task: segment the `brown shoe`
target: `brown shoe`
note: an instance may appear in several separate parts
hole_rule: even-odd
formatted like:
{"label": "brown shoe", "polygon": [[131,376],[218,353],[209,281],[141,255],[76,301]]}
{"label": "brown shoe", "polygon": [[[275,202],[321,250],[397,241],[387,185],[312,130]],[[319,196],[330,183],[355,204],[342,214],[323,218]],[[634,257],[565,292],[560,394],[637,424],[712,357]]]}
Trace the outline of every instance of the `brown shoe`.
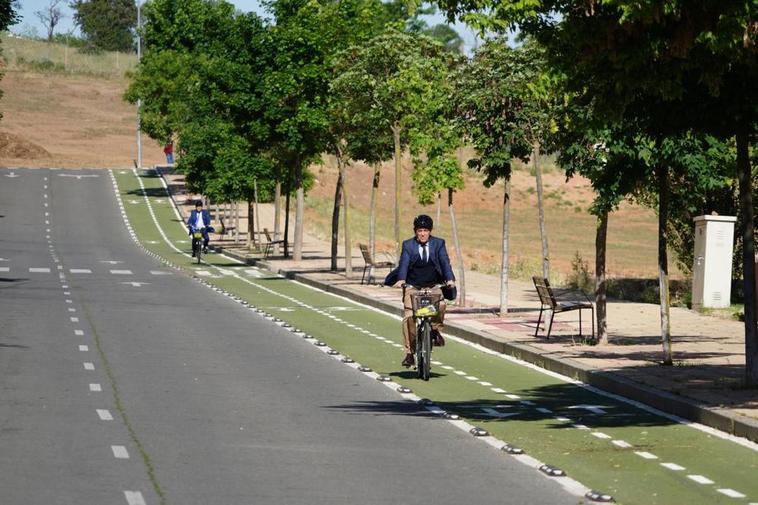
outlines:
{"label": "brown shoe", "polygon": [[401,364],[405,367],[409,368],[415,365],[415,362],[414,355],[411,353],[405,355],[405,357]]}
{"label": "brown shoe", "polygon": [[441,347],[445,345],[445,341],[440,332],[437,330],[432,329],[431,332],[431,338],[433,346]]}

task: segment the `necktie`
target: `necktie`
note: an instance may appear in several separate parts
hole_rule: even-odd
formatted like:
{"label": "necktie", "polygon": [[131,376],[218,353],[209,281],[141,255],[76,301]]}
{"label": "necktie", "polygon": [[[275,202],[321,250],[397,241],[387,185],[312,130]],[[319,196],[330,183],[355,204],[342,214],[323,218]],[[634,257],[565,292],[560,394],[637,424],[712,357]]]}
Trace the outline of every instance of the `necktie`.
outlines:
{"label": "necktie", "polygon": [[421,258],[424,263],[428,262],[428,258],[427,245],[425,242],[423,245],[422,243],[422,254]]}

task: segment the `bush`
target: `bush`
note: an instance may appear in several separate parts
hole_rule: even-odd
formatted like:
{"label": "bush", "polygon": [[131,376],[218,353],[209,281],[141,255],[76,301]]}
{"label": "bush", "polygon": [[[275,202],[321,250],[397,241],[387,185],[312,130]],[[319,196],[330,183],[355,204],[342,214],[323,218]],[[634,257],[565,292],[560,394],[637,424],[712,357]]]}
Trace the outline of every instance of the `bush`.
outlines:
{"label": "bush", "polygon": [[588,294],[594,292],[595,284],[594,276],[590,274],[587,261],[584,260],[577,250],[571,264],[572,270],[566,280],[567,286],[573,289],[582,291]]}

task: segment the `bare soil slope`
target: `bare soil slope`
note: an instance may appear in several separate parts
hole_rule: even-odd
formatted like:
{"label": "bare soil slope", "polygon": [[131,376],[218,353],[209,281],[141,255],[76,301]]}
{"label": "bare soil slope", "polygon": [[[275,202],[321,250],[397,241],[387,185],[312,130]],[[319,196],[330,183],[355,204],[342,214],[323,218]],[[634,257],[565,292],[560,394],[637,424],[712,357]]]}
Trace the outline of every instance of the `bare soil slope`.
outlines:
{"label": "bare soil slope", "polygon": [[[102,168],[132,166],[136,156],[136,109],[121,99],[126,83],[124,79],[111,79],[102,77],[33,72],[20,70],[8,70],[0,85],[4,93],[0,105],[3,117],[0,121],[0,165],[18,167]],[[143,135],[143,165],[154,164],[163,161],[162,147]]]}

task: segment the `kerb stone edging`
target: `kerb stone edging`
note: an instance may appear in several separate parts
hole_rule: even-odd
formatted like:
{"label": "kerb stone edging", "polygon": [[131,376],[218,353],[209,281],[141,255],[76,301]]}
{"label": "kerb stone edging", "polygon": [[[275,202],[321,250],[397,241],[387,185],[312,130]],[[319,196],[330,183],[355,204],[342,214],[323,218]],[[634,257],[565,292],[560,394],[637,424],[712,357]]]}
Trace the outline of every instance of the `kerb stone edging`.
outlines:
{"label": "kerb stone edging", "polygon": [[[758,421],[721,409],[701,405],[694,401],[638,383],[608,371],[597,370],[570,359],[554,357],[537,348],[524,344],[501,341],[490,335],[458,326],[452,322],[445,325],[446,332],[452,335],[480,345],[493,351],[513,357],[582,382],[593,387],[637,401],[666,413],[708,426],[733,435],[746,438],[758,444]],[[386,302],[365,296],[351,289],[319,281],[295,270],[279,269],[270,262],[251,258],[217,247],[218,251],[248,264],[260,266],[272,272],[303,283],[398,316],[402,314],[402,309]]]}

